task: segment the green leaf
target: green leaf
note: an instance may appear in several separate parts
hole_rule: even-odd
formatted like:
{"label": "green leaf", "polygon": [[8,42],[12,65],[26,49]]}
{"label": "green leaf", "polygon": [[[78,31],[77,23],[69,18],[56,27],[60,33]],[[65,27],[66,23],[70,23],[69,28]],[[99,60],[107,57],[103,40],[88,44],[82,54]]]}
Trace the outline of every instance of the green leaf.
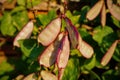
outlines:
{"label": "green leaf", "polygon": [[[89,6],[86,6],[82,7],[82,8],[80,12],[80,22],[87,22],[86,15],[88,11],[90,8]],[[93,1],[92,0],[92,2],[93,2]]]}
{"label": "green leaf", "polygon": [[92,71],[90,71],[90,80],[101,80],[101,77],[100,79],[99,75]]}
{"label": "green leaf", "polygon": [[69,60],[64,72],[62,79],[63,80],[78,80],[79,74],[80,74],[79,63],[79,59],[74,57],[71,57]]}
{"label": "green leaf", "polygon": [[[106,52],[110,46],[111,46],[114,41],[118,39],[118,36],[116,32],[112,33],[106,36],[102,42],[100,46],[102,48],[100,48],[103,53],[107,53]],[[113,59],[119,62],[120,62],[120,44],[118,44],[113,55]]]}
{"label": "green leaf", "polygon": [[66,12],[66,16],[69,18],[70,18],[71,21],[73,25],[74,25],[78,24],[80,16],[81,15],[76,15],[72,14],[69,10]]}
{"label": "green leaf", "polygon": [[75,49],[71,50],[70,56],[71,55],[72,56],[76,56],[81,57],[82,56],[78,50],[79,49]]}
{"label": "green leaf", "polygon": [[96,63],[96,59],[95,55],[90,59],[86,60],[83,66],[85,69],[90,70],[94,68]]}
{"label": "green leaf", "polygon": [[105,72],[102,74],[102,80],[119,80],[120,79],[119,72],[118,70],[109,70]]}
{"label": "green leaf", "polygon": [[28,20],[29,20],[28,17],[27,11],[23,10],[25,11],[19,11],[12,16],[14,26],[20,31],[25,24],[27,24]]}
{"label": "green leaf", "polygon": [[53,20],[56,16],[56,12],[53,10],[52,10],[47,13],[49,14],[41,14],[36,17],[39,19],[39,20],[42,26],[43,29],[51,20]]}
{"label": "green leaf", "polygon": [[17,4],[21,6],[25,6],[26,2],[26,0],[17,0]]}
{"label": "green leaf", "polygon": [[94,29],[95,35],[94,33],[93,38],[99,45],[103,42],[104,38],[105,37],[113,32],[112,28],[111,28],[107,26],[106,25],[103,29],[101,26],[98,26],[98,27]]}
{"label": "green leaf", "polygon": [[27,3],[27,8],[31,8],[33,6],[40,4],[41,0],[27,0],[26,3],[27,1],[26,5]]}
{"label": "green leaf", "polygon": [[119,62],[120,62],[120,44],[118,44],[116,50],[115,48],[115,52],[113,56],[113,59]]}
{"label": "green leaf", "polygon": [[19,40],[19,43],[21,47],[21,50],[26,57],[28,57],[33,60],[36,60],[38,56],[43,49],[43,47],[36,45],[38,44],[36,40],[34,39],[28,39],[24,40]]}
{"label": "green leaf", "polygon": [[0,80],[9,80],[9,75],[5,75],[5,76],[0,77]]}
{"label": "green leaf", "polygon": [[4,15],[2,19],[1,26],[0,28],[2,29],[0,29],[2,34],[5,36],[9,35],[7,36],[13,36],[16,31],[16,28],[13,26],[12,19],[11,15],[8,13],[4,14]]}
{"label": "green leaf", "polygon": [[25,7],[21,6],[17,6],[19,7],[15,7],[11,12],[12,15],[13,13],[13,15],[18,12],[25,10]]}
{"label": "green leaf", "polygon": [[90,34],[87,30],[88,29],[82,28],[81,29],[80,27],[79,32],[83,40],[85,40],[85,42],[86,42],[92,46],[95,46],[96,44],[94,40],[93,40],[91,35]]}
{"label": "green leaf", "polygon": [[14,67],[6,61],[3,61],[0,65],[0,75],[2,75],[8,72],[9,72],[13,71]]}
{"label": "green leaf", "polygon": [[112,21],[119,29],[120,27],[120,21],[115,18],[112,16],[111,15]]}

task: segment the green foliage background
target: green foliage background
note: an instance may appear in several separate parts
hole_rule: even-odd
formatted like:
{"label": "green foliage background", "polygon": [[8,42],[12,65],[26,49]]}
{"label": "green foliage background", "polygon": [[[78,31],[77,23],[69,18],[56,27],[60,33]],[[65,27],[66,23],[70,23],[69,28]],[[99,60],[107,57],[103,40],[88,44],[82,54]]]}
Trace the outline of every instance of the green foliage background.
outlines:
{"label": "green foliage background", "polygon": [[[92,58],[88,59],[83,58],[79,52],[80,51],[75,50],[71,50],[70,57],[66,68],[65,69],[64,74],[62,80],[79,80],[77,79],[84,80],[119,80],[120,78],[120,44],[118,44],[116,48],[113,56],[111,60],[107,66],[102,66],[100,63],[101,59],[105,53],[111,45],[115,40],[120,39],[120,22],[111,15],[107,13],[107,22],[106,26],[102,27],[100,23],[99,16],[94,20],[89,22],[86,18],[86,14],[90,8],[92,6],[90,5],[85,5],[80,9],[82,10],[75,10],[72,12],[68,10],[65,15],[72,20],[72,22],[76,27],[84,40],[90,44],[94,49],[94,54]],[[17,60],[11,59],[4,61],[0,64],[0,80],[8,80],[15,79],[15,77],[21,74],[25,75],[26,76],[32,73],[40,71],[44,69],[46,70],[47,69],[43,67],[38,64],[38,57],[43,51],[45,47],[38,43],[36,38],[38,34],[39,30],[39,25],[43,30],[47,24],[53,19],[57,16],[55,10],[51,10],[46,14],[40,14],[36,16],[36,23],[34,23],[34,29],[32,34],[31,39],[19,40],[19,43],[21,47],[17,50],[22,53],[22,56],[18,59]],[[25,4],[25,0],[17,0],[17,4],[18,4],[13,10],[9,11],[4,11],[2,17],[0,17],[0,31],[2,35],[2,36],[6,37],[10,36],[11,37],[15,37],[17,34],[29,20],[27,13],[27,9],[32,7],[30,1],[31,0],[27,0],[27,7]],[[39,0],[32,0],[33,5],[37,5],[41,1]],[[84,24],[89,26],[93,29],[89,30],[81,26]],[[57,75],[57,74],[53,69],[53,65],[48,71],[53,72]],[[62,23],[62,28],[65,28],[64,21]],[[94,0],[91,0],[88,2],[93,1]],[[90,3],[93,4],[92,2]]]}

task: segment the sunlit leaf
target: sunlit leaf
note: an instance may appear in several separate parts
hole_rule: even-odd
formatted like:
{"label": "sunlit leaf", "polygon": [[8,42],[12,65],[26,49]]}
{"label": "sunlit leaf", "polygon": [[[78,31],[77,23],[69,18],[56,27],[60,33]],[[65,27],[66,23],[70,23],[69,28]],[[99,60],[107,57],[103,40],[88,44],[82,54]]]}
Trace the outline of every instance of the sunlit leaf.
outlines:
{"label": "sunlit leaf", "polygon": [[70,19],[73,24],[74,25],[78,24],[80,16],[81,15],[75,15],[74,13],[72,14],[69,10],[66,12],[66,16]]}
{"label": "sunlit leaf", "polygon": [[13,36],[15,34],[16,30],[16,29],[13,25],[12,21],[12,17],[11,14],[8,13],[4,14],[4,15],[1,22],[1,28],[0,26],[1,30],[0,28],[2,34],[5,36],[9,35],[7,36]]}
{"label": "sunlit leaf", "polygon": [[93,58],[86,60],[83,67],[88,70],[90,70],[94,68],[96,63],[96,56],[93,56]]}
{"label": "sunlit leaf", "polygon": [[[23,26],[25,26],[25,24],[27,24],[28,21],[30,20],[28,19],[28,14],[27,14],[27,11],[24,10],[22,10],[22,7],[17,7],[17,9],[15,8],[16,10],[13,9],[13,11],[11,13],[16,14],[12,16],[12,19],[13,19],[13,25],[18,29],[19,32],[23,28]],[[22,11],[21,10],[22,10]],[[17,12],[16,11],[17,11]]]}
{"label": "sunlit leaf", "polygon": [[79,63],[79,59],[74,57],[72,58],[70,58],[66,67],[64,71],[64,73],[62,79],[63,80],[78,80],[78,78],[80,74]]}
{"label": "sunlit leaf", "polygon": [[26,0],[26,5],[27,3],[26,7],[28,8],[32,8],[30,7],[40,4],[41,0]]}
{"label": "sunlit leaf", "polygon": [[40,22],[39,24],[40,24],[42,28],[46,28],[45,27],[49,22],[50,24],[50,21],[54,19],[56,17],[56,13],[55,10],[51,10],[46,14],[41,14],[37,15],[37,17]]}
{"label": "sunlit leaf", "polygon": [[10,72],[14,70],[14,67],[9,63],[6,61],[2,61],[4,62],[0,63],[0,75],[2,75],[6,73]]}
{"label": "sunlit leaf", "polygon": [[25,9],[25,7],[21,6],[17,6],[19,7],[15,7],[11,12],[11,14],[14,14],[20,11],[24,11]]}
{"label": "sunlit leaf", "polygon": [[17,4],[21,6],[25,6],[26,2],[25,0],[17,0]]}
{"label": "sunlit leaf", "polygon": [[103,41],[105,36],[106,36],[112,33],[113,31],[113,29],[108,26],[106,26],[103,28],[99,26],[98,27],[94,29],[95,34],[93,35],[93,39],[97,42],[99,43],[97,44],[101,44]]}
{"label": "sunlit leaf", "polygon": [[120,21],[115,18],[112,16],[111,17],[113,22],[119,29],[120,27]]}

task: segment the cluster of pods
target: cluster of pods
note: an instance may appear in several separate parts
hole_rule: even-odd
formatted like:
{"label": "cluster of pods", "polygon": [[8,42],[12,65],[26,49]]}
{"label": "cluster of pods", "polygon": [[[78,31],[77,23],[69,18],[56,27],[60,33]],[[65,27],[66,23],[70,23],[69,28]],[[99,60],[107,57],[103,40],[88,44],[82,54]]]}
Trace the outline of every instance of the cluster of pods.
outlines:
{"label": "cluster of pods", "polygon": [[[79,33],[76,28],[72,23],[70,19],[64,16],[65,17],[58,17],[52,20],[39,34],[37,39],[39,43],[40,43],[44,46],[46,46],[46,48],[43,52],[39,57],[39,61],[40,65],[42,65],[46,67],[49,67],[54,64],[57,64],[59,70],[64,69],[66,67],[69,57],[71,47],[73,49],[78,49],[80,51],[81,55],[85,57],[86,58],[91,58],[94,52],[92,47],[83,40],[82,39]],[[22,39],[26,39],[30,37],[32,33],[33,27],[33,23],[31,20],[18,34],[15,39],[13,45],[19,47],[21,46],[18,44],[18,40]],[[66,25],[65,30],[61,32],[62,18],[65,21]]]}

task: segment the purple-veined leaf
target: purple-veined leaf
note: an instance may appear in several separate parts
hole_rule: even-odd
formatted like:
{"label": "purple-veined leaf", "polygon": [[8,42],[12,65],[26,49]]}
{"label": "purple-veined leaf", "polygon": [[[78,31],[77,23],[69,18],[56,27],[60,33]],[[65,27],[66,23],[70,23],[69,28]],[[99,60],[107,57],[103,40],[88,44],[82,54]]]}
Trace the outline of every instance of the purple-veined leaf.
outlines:
{"label": "purple-veined leaf", "polygon": [[60,31],[61,25],[61,18],[59,17],[55,19],[50,22],[46,27],[38,36],[38,43],[39,41],[42,45],[47,46],[53,42],[56,38]]}
{"label": "purple-veined leaf", "polygon": [[93,48],[91,48],[93,47],[89,45],[89,44],[82,40],[81,44],[79,45],[78,49],[81,53],[83,57],[84,56],[86,58],[91,58],[94,52]]}
{"label": "purple-veined leaf", "polygon": [[55,42],[50,44],[44,51],[41,55],[40,54],[39,61],[40,65],[45,65],[43,66],[50,67],[53,63],[54,65],[55,60],[56,62],[56,58],[57,56],[59,51],[58,46],[60,45],[60,41],[62,38],[64,34],[64,32],[62,32],[62,34],[61,32]]}
{"label": "purple-veined leaf", "polygon": [[58,80],[57,76],[56,76],[50,72],[46,71],[41,71],[41,76],[43,79],[44,80]]}
{"label": "purple-veined leaf", "polygon": [[114,0],[107,0],[107,5],[110,12],[114,17],[120,21],[120,8],[119,4],[120,4],[119,0],[115,1],[118,2],[118,5],[114,4],[113,1]]}
{"label": "purple-veined leaf", "polygon": [[[72,47],[73,48],[77,48],[78,44],[79,37],[79,33],[76,28],[72,23],[70,19],[66,17],[65,19],[66,23],[66,27],[69,34],[70,39]],[[80,36],[80,38],[81,38],[81,37]]]}
{"label": "purple-veined leaf", "polygon": [[107,65],[112,57],[116,47],[118,42],[118,40],[116,40],[111,46],[105,54],[102,59],[101,62],[102,65],[105,66]]}
{"label": "purple-veined leaf", "polygon": [[101,22],[102,26],[105,26],[106,24],[106,9],[105,4],[104,2],[101,12]]}
{"label": "purple-veined leaf", "polygon": [[20,47],[19,42],[18,44],[18,40],[23,39],[27,39],[31,36],[33,29],[34,26],[32,21],[29,21],[18,34],[15,38],[13,44],[15,46]]}
{"label": "purple-veined leaf", "polygon": [[58,68],[65,68],[67,64],[69,57],[70,50],[70,46],[68,38],[68,34],[66,34],[61,41],[60,45],[59,46],[59,52],[57,58],[57,62]]}
{"label": "purple-veined leaf", "polygon": [[96,18],[96,15],[97,17],[100,12],[102,8],[104,0],[99,0],[87,13],[86,18],[89,20],[94,20],[92,19]]}

